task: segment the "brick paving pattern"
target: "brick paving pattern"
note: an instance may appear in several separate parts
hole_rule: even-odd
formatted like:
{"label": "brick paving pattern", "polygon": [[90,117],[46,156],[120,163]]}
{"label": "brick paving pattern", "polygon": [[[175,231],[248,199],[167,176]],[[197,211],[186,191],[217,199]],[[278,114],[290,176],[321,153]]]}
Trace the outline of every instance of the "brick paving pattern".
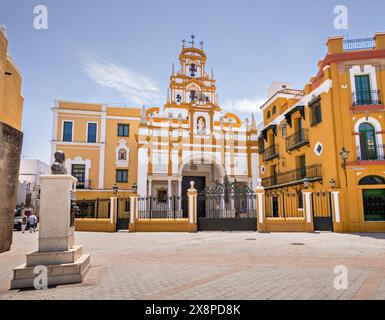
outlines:
{"label": "brick paving pattern", "polygon": [[[82,284],[58,286],[47,290],[9,290],[13,268],[25,262],[25,253],[36,250],[38,234],[34,234],[15,232],[12,251],[0,255],[0,299],[179,299],[273,299],[385,299],[385,234],[345,234],[323,233],[306,234],[302,233],[276,233],[272,234],[244,233],[217,233],[213,232],[191,234],[183,233],[76,233],[76,241],[84,246],[84,252],[91,254],[91,270]],[[348,270],[348,288],[344,290],[336,290],[333,285],[335,277],[334,268],[340,265],[346,266]]]}

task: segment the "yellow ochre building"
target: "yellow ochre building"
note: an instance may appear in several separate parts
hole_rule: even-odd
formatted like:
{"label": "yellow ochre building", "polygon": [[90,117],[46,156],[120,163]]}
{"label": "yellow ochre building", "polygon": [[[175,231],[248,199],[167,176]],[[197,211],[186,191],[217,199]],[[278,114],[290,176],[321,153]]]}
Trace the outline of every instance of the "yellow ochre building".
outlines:
{"label": "yellow ochre building", "polygon": [[[235,114],[222,112],[216,93],[217,89],[213,71],[206,72],[207,58],[202,46],[196,47],[193,36],[189,46],[184,42],[179,58],[178,71],[172,66],[167,100],[163,107],[126,108],[97,104],[57,101],[53,112],[52,155],[57,149],[65,152],[67,170],[78,179],[77,198],[93,200],[100,198],[119,197],[132,200],[137,194],[140,198],[134,205],[127,200],[126,204],[117,207],[115,215],[123,210],[128,212],[127,224],[137,225],[140,220],[174,223],[186,222],[197,225],[197,230],[257,230],[262,232],[303,231],[368,232],[385,231],[385,162],[383,142],[385,130],[383,91],[385,86],[385,33],[377,33],[374,38],[345,41],[342,37],[329,38],[327,42],[327,54],[318,64],[318,72],[302,90],[294,89],[290,83],[274,82],[268,90],[268,101],[262,106],[263,122],[257,126],[254,118],[242,120]],[[198,192],[192,207],[185,196],[191,191]],[[150,231],[172,231],[177,229],[151,226]],[[114,213],[109,204],[110,219],[114,224],[119,218],[110,218]],[[190,215],[193,209],[197,212],[195,217]]]}
{"label": "yellow ochre building", "polygon": [[265,197],[265,219],[260,229],[267,231],[322,230],[341,232],[364,232],[385,231],[385,160],[384,155],[385,119],[383,94],[385,87],[385,33],[377,33],[373,39],[345,40],[341,37],[329,38],[327,42],[327,53],[324,59],[318,62],[318,72],[302,90],[294,90],[289,83],[274,83],[269,90],[269,99],[261,108],[263,112],[263,122],[259,127],[259,149],[260,157],[259,166]]}

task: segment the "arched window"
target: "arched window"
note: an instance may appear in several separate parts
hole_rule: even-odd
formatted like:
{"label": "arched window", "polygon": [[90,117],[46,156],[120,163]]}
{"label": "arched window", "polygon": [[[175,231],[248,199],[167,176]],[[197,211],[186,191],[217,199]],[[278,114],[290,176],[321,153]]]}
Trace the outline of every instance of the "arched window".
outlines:
{"label": "arched window", "polygon": [[271,112],[269,110],[267,113],[267,118],[269,119],[271,116]]}
{"label": "arched window", "polygon": [[359,185],[385,185],[385,178],[384,178],[380,176],[368,176],[363,178],[359,181]]}
{"label": "arched window", "polygon": [[359,160],[376,160],[378,157],[378,152],[376,142],[376,135],[375,128],[370,123],[364,122],[366,123],[362,123],[359,127],[360,139],[360,150],[359,154],[360,158]]}
{"label": "arched window", "polygon": [[272,110],[272,113],[273,115],[276,114],[277,111],[277,107],[275,105]]}
{"label": "arched window", "polygon": [[125,149],[120,149],[119,152],[119,160],[127,160],[127,153]]}

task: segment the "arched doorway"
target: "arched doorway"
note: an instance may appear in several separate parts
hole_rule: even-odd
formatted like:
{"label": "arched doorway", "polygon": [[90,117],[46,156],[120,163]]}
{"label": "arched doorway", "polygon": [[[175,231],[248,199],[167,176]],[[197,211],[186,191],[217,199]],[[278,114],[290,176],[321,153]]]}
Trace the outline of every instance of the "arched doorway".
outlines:
{"label": "arched doorway", "polygon": [[369,122],[364,122],[359,126],[360,140],[360,160],[376,160],[378,157],[378,153],[376,139],[376,133],[375,129],[372,124],[368,123]]}
{"label": "arched doorway", "polygon": [[[181,185],[182,207],[185,216],[187,216],[187,192],[191,187],[191,182],[194,182],[194,187],[197,191],[199,195],[204,189],[213,185],[217,182],[223,181],[224,169],[220,166],[216,164],[210,159],[191,159],[188,163],[182,164],[180,172],[182,179]],[[198,217],[204,216],[205,212],[205,206],[204,199],[200,198],[199,197],[197,205],[197,211]]]}

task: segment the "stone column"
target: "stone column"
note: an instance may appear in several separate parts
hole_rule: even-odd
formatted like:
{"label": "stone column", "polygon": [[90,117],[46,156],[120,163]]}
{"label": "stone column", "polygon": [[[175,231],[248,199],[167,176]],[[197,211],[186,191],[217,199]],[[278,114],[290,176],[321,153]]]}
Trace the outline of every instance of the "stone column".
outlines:
{"label": "stone column", "polygon": [[191,228],[190,229],[191,232],[196,232],[197,230],[197,191],[194,187],[194,183],[192,180],[190,183],[191,188],[187,190],[188,204],[188,215],[189,223]]}
{"label": "stone column", "polygon": [[303,197],[304,210],[306,225],[306,230],[311,232],[314,231],[313,216],[312,197],[313,190],[309,188],[302,191]]}
{"label": "stone column", "polygon": [[256,195],[256,200],[257,220],[257,230],[260,232],[265,232],[266,230],[265,211],[265,192],[264,187],[260,186],[258,187],[257,187],[255,191]]}
{"label": "stone column", "polygon": [[36,276],[35,271],[35,267],[46,268],[46,282],[48,286],[82,282],[89,269],[90,263],[90,255],[82,253],[82,246],[74,245],[74,214],[72,206],[74,204],[77,179],[69,175],[44,175],[40,177],[41,185],[41,201],[39,236],[39,243],[37,251],[27,254],[26,263],[18,267],[13,270],[14,275],[10,288],[15,289],[36,287],[34,281]]}

